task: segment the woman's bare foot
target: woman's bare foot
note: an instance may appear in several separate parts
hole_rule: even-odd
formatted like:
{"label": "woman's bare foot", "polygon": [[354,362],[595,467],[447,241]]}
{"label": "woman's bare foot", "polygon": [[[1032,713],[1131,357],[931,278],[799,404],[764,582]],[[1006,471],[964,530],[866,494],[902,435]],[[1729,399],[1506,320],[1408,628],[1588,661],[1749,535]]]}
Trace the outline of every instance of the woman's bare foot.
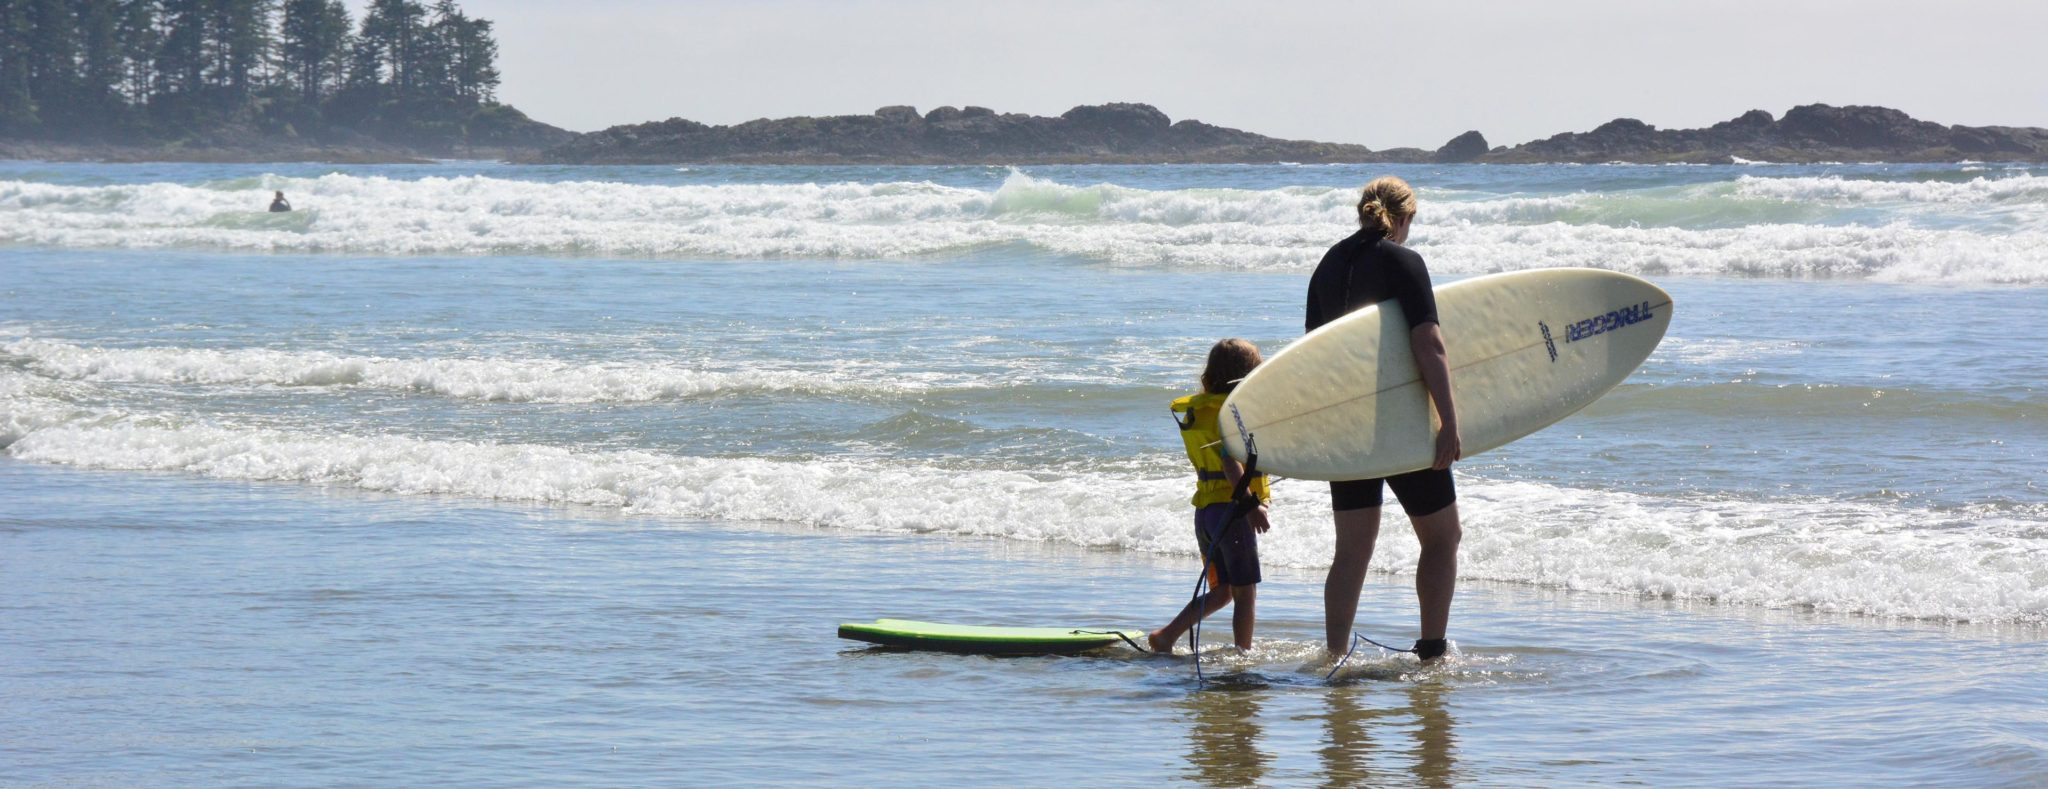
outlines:
{"label": "woman's bare foot", "polygon": [[1172,649],[1172,639],[1167,639],[1162,642],[1161,631],[1152,631],[1148,636],[1148,645],[1153,652],[1158,653],[1170,653]]}

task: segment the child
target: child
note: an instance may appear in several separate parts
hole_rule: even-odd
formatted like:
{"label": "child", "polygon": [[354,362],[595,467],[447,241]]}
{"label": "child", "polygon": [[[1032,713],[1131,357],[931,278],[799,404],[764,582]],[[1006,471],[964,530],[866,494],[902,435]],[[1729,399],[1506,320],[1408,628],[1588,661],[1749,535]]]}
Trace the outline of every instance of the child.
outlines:
{"label": "child", "polygon": [[1243,339],[1224,339],[1211,348],[1201,380],[1203,393],[1176,399],[1172,404],[1188,456],[1195,466],[1198,482],[1193,501],[1197,540],[1208,576],[1209,593],[1189,603],[1169,624],[1149,634],[1149,645],[1155,652],[1171,651],[1172,642],[1202,619],[1234,601],[1237,605],[1232,618],[1234,641],[1240,650],[1252,649],[1256,585],[1261,579],[1257,555],[1257,535],[1270,529],[1264,504],[1270,497],[1264,474],[1254,474],[1247,490],[1262,503],[1235,522],[1228,522],[1234,506],[1231,497],[1244,468],[1222,452],[1219,418],[1222,403],[1240,380],[1262,361],[1257,348]]}

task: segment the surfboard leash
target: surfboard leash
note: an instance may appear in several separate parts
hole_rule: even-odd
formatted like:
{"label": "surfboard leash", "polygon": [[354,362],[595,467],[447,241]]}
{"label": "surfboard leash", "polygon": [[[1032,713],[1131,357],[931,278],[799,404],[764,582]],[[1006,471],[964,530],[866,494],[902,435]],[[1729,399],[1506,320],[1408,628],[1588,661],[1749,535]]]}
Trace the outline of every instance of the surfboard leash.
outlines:
{"label": "surfboard leash", "polygon": [[1395,648],[1381,643],[1354,631],[1350,647],[1344,655],[1326,676],[1326,681],[1333,679],[1335,674],[1343,667],[1355,651],[1360,641],[1372,644],[1386,650],[1399,653],[1419,654],[1416,649],[1407,649]]}
{"label": "surfboard leash", "polygon": [[1120,639],[1133,648],[1142,653],[1150,654],[1154,651],[1134,641],[1122,631],[1103,631],[1080,629],[1074,629],[1069,634],[1113,635]]}

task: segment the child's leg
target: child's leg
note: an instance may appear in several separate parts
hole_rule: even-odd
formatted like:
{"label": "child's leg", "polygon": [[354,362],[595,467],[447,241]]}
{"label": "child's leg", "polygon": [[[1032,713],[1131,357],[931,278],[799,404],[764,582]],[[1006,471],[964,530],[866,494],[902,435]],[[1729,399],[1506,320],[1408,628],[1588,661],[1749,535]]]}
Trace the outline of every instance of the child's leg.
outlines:
{"label": "child's leg", "polygon": [[1191,600],[1169,624],[1151,633],[1148,639],[1150,648],[1157,653],[1170,651],[1174,642],[1197,622],[1232,602],[1233,587],[1223,587],[1212,590],[1197,600]]}
{"label": "child's leg", "polygon": [[1255,607],[1256,585],[1239,585],[1230,588],[1235,606],[1232,619],[1234,641],[1240,650],[1248,651],[1252,649],[1255,618]]}

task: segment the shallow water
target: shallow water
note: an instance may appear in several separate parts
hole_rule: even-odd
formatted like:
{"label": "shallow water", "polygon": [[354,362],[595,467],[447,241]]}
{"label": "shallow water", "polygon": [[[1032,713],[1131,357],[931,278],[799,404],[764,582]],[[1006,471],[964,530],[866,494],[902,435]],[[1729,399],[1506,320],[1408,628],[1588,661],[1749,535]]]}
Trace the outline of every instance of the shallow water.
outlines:
{"label": "shallow water", "polygon": [[[1319,576],[1331,549],[1325,496],[1314,483],[1277,482],[1258,654],[1212,657],[1205,688],[1185,658],[984,659],[868,650],[831,637],[835,623],[886,616],[1012,624],[1157,625],[1193,582],[1185,468],[1164,405],[1190,388],[1208,343],[1239,334],[1271,352],[1297,336],[1307,270],[1345,227],[1350,190],[1379,167],[565,168],[456,163],[386,167],[0,164],[0,578],[0,681],[8,778],[124,782],[656,781],[682,770],[719,782],[948,780],[966,766],[1008,783],[1175,776],[1220,783],[1650,780],[1662,782],[2039,780],[2048,741],[2039,668],[2048,642],[2047,325],[2048,173],[2006,166],[1404,167],[1425,198],[1415,241],[1440,280],[1548,265],[1598,265],[1648,276],[1676,297],[1666,343],[1628,384],[1560,425],[1459,466],[1466,536],[1451,666],[1428,672],[1380,655],[1331,684],[1318,671]],[[1384,642],[1412,638],[1414,540],[1390,517],[1359,628]],[[307,211],[263,215],[272,188]]]}
{"label": "shallow water", "polygon": [[[539,508],[163,475],[130,475],[0,461],[0,566],[11,586],[0,635],[12,654],[0,667],[0,726],[15,782],[267,784],[556,781],[770,783],[1150,781],[1176,777],[1209,784],[1548,782],[1809,783],[2029,782],[2048,770],[2044,633],[2034,626],[1952,626],[1469,583],[1458,598],[1458,655],[1438,669],[1373,652],[1325,683],[1314,575],[1275,570],[1262,591],[1261,647],[1249,657],[1209,651],[1202,685],[1186,656],[1143,656],[1121,646],[1073,658],[996,658],[893,651],[834,638],[833,624],[895,614],[972,621],[1148,626],[1172,613],[1193,575],[1183,561],[1142,553],[990,539],[953,540],[632,517],[592,508]],[[1414,603],[1399,579],[1368,583],[1360,629],[1383,636],[1402,631]]]}

